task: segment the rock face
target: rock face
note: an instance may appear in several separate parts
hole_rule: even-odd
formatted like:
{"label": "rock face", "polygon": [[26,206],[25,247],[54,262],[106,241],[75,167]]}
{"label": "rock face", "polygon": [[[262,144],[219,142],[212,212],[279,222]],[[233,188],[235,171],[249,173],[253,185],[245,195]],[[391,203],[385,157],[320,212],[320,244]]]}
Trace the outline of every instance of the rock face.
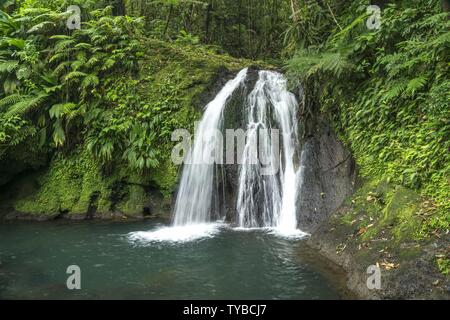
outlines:
{"label": "rock face", "polygon": [[312,121],[307,126],[306,136],[302,139],[303,143],[301,161],[303,168],[303,172],[300,190],[297,200],[297,215],[300,228],[305,231],[312,232],[336,210],[341,206],[345,199],[353,193],[354,189],[356,176],[355,163],[350,153],[338,139],[324,119],[318,113],[314,113],[308,118],[302,120],[304,121]]}
{"label": "rock face", "polygon": [[[248,95],[254,87],[258,79],[258,75],[259,69],[255,67],[249,67],[244,85],[234,93],[227,105],[224,114],[224,125],[223,132],[227,129],[231,129],[235,130],[240,129],[246,131],[246,99]],[[236,210],[237,196],[239,189],[239,172],[240,166],[237,164],[229,164],[223,166],[224,177],[219,176],[219,187],[223,189],[223,197],[221,201],[221,207],[225,214],[226,220],[232,222],[236,221]],[[234,142],[235,150],[234,154],[236,155],[237,142]],[[235,157],[235,163],[237,160]]]}

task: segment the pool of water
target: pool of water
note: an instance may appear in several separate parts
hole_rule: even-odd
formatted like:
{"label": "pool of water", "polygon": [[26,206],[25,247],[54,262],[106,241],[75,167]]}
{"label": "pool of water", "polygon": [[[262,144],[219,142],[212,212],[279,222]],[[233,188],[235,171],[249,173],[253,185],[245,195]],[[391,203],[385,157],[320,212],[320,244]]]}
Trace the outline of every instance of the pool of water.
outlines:
{"label": "pool of water", "polygon": [[[235,230],[223,225],[215,225],[202,232],[200,237],[183,234],[183,230],[165,229],[162,223],[155,221],[146,221],[125,223],[103,222],[69,222],[60,221],[48,223],[29,223],[17,222],[0,224],[0,298],[7,299],[338,299],[344,297],[338,283],[341,276],[319,260],[315,254],[305,247],[304,240],[284,238],[265,230]],[[81,290],[67,290],[66,281],[69,276],[66,272],[69,265],[78,265],[81,271]]]}

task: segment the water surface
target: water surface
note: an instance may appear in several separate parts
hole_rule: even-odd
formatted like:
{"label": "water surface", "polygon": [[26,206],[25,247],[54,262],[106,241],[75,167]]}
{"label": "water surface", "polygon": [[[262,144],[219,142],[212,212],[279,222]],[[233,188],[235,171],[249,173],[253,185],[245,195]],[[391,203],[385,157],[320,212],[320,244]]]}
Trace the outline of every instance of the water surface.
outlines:
{"label": "water surface", "polygon": [[[185,241],[157,241],[136,236],[136,231],[153,231],[162,229],[163,224],[151,221],[125,223],[103,222],[68,222],[61,221],[48,223],[8,223],[0,225],[0,298],[7,299],[295,299],[331,299],[342,298],[335,280],[338,275],[331,272],[315,259],[303,245],[303,240],[283,238],[266,231],[256,230],[249,231],[235,230],[222,226],[217,227],[204,237]],[[78,265],[81,269],[81,290],[69,291],[66,286],[67,277],[66,270],[69,265]]]}

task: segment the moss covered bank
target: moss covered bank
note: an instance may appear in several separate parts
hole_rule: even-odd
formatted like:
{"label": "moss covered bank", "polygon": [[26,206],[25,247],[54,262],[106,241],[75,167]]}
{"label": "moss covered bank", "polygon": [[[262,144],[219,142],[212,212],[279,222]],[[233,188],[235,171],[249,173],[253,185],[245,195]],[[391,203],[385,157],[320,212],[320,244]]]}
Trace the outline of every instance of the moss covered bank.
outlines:
{"label": "moss covered bank", "polygon": [[[169,217],[171,212],[172,196],[175,190],[180,168],[172,164],[170,158],[171,150],[175,143],[170,141],[171,131],[177,128],[185,128],[192,132],[195,121],[199,119],[202,109],[228,79],[240,69],[250,64],[249,61],[232,58],[200,46],[178,45],[156,40],[147,39],[146,46],[147,50],[140,63],[139,73],[132,75],[119,75],[104,85],[111,88],[106,94],[123,117],[131,113],[148,117],[161,117],[164,128],[158,128],[160,136],[156,137],[158,148],[156,157],[158,162],[154,168],[144,169],[134,168],[114,154],[113,160],[105,165],[87,148],[89,131],[85,130],[76,147],[71,150],[60,149],[32,160],[21,161],[17,157],[19,150],[2,160],[2,177],[0,199],[0,210],[4,217],[15,219],[47,220],[62,217],[70,219],[101,218],[105,219],[114,218],[122,219],[150,217]],[[131,111],[126,109],[130,104],[130,99],[138,101],[137,108]],[[11,173],[13,167],[19,168]]]}

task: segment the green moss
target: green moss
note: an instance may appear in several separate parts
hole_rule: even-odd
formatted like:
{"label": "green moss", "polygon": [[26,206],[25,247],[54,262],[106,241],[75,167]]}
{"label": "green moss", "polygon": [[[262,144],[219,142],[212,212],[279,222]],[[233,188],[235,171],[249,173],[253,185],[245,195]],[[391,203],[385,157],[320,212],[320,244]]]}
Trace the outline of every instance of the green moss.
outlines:
{"label": "green moss", "polygon": [[102,180],[99,173],[99,167],[89,155],[85,154],[75,154],[68,158],[57,157],[51,163],[49,168],[46,172],[39,175],[36,180],[37,184],[36,190],[30,194],[19,198],[14,207],[16,211],[36,215],[46,215],[58,213],[74,213],[78,214],[87,212],[92,194],[96,192],[100,194]]}
{"label": "green moss", "polygon": [[171,197],[172,195],[178,180],[178,172],[179,168],[170,161],[168,161],[163,164],[157,169],[151,171],[150,175],[151,179],[162,193],[166,199]]}
{"label": "green moss", "polygon": [[383,213],[383,218],[380,222],[381,227],[388,225],[393,226],[393,232],[395,239],[399,241],[406,238],[410,237],[415,234],[416,230],[420,227],[421,221],[419,217],[414,213],[418,213],[419,207],[422,199],[413,191],[400,186],[398,186],[393,191],[390,200],[387,204]]}
{"label": "green moss", "polygon": [[438,258],[436,261],[436,263],[440,272],[445,275],[449,276],[450,274],[450,259],[448,258]]}
{"label": "green moss", "polygon": [[146,193],[143,187],[139,185],[127,185],[127,200],[124,202],[117,205],[117,209],[121,212],[128,216],[134,216],[142,214],[147,197]]}
{"label": "green moss", "polygon": [[[447,230],[449,221],[448,216],[440,212],[432,205],[432,201],[422,197],[415,191],[404,187],[391,184],[384,180],[379,181],[375,180],[370,180],[363,183],[354,195],[347,199],[346,204],[349,208],[340,218],[340,223],[348,228],[351,228],[358,232],[358,241],[365,242],[379,238],[384,238],[392,240],[396,243],[411,240],[411,241],[422,240],[430,236],[432,231],[437,230]],[[424,204],[429,206],[426,212],[428,214],[424,216]]]}

